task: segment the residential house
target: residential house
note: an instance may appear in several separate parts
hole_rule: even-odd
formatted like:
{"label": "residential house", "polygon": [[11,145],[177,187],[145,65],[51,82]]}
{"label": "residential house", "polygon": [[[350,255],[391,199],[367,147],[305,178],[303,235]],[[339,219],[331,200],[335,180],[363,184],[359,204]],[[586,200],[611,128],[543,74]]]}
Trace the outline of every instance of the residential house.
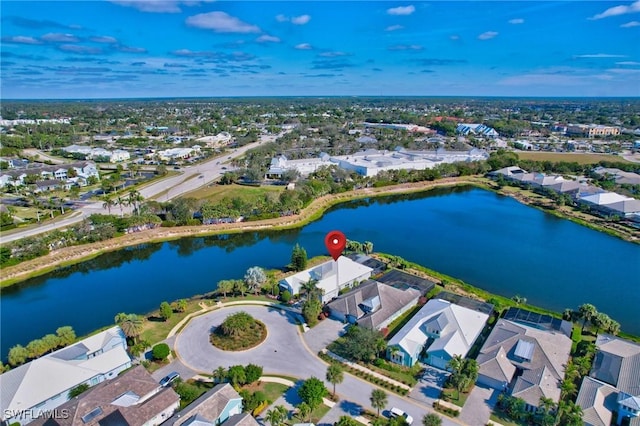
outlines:
{"label": "residential house", "polygon": [[111,153],[110,162],[113,163],[128,161],[130,158],[130,154],[127,150],[116,149]]}
{"label": "residential house", "polygon": [[59,181],[54,179],[47,179],[49,180],[38,181],[35,183],[36,187],[35,192],[47,192],[57,190],[63,188],[64,184]]}
{"label": "residential house", "polygon": [[247,417],[242,415],[243,407],[242,398],[233,388],[229,383],[219,384],[201,396],[167,421],[167,426],[209,426],[223,424],[241,424],[247,426],[259,425],[251,416]]}
{"label": "residential house", "polygon": [[498,132],[494,129],[490,127],[483,124],[473,123],[460,123],[456,128],[456,133],[462,135],[469,135],[469,134],[482,136],[495,137],[499,136]]}
{"label": "residential house", "polygon": [[510,178],[516,175],[520,175],[526,173],[528,173],[527,172],[519,167],[515,166],[508,166],[510,167],[505,167],[488,173],[489,176],[496,177],[500,175],[505,177],[506,178]]}
{"label": "residential house", "polygon": [[[617,412],[617,424],[627,424],[631,426],[640,426],[640,345],[608,334],[599,334],[596,340],[597,351],[589,377],[584,380],[577,399],[577,404],[581,406],[585,412],[596,411],[605,423],[609,426],[613,411]],[[600,392],[601,396],[597,398],[590,396],[594,392],[593,387]],[[611,394],[615,394],[615,404],[613,400]]]}
{"label": "residential house", "polygon": [[58,407],[69,400],[69,391],[81,384],[96,385],[106,380],[112,379],[131,366],[131,360],[126,350],[126,337],[120,328],[116,326],[96,334],[76,343],[10,370],[0,376],[0,416],[10,423],[18,422],[22,424],[27,424],[44,412]]}
{"label": "residential house", "polygon": [[526,402],[528,410],[532,411],[539,406],[540,397],[547,397],[558,403],[560,396],[560,385],[564,377],[565,367],[570,355],[571,347],[571,323],[523,310],[512,308],[503,319],[499,320],[483,345],[477,358],[479,369],[478,383],[505,392]]}
{"label": "residential house", "polygon": [[600,210],[604,213],[610,216],[618,216],[622,218],[632,218],[636,214],[640,213],[640,200],[631,198],[629,199],[623,200],[612,203],[606,204],[599,206]]}
{"label": "residential house", "polygon": [[30,423],[35,426],[114,426],[118,425],[127,426],[156,426],[166,421],[178,410],[180,403],[180,396],[170,387],[161,386],[146,370],[143,366],[138,366],[125,372],[112,380],[101,383],[67,402],[56,409],[57,416],[43,416]]}
{"label": "residential house", "polygon": [[583,380],[579,393],[576,400],[576,405],[580,406],[583,412],[582,419],[585,426],[610,426],[612,422],[612,413],[617,409],[617,391],[614,387],[587,376]]}
{"label": "residential house", "polygon": [[612,192],[602,192],[591,195],[584,196],[578,199],[579,203],[587,206],[591,209],[598,212],[607,215],[612,211],[603,206],[626,201],[633,200],[632,198],[628,197]]}
{"label": "residential house", "polygon": [[36,176],[36,181],[52,180],[63,181],[67,182],[70,177],[70,170],[73,169],[76,175],[86,180],[92,177],[99,180],[99,173],[94,163],[85,161],[54,166],[46,166],[26,169],[2,171],[0,174],[0,186],[5,186],[10,184],[16,186],[25,185],[27,176]]}
{"label": "residential house", "polygon": [[481,333],[489,317],[488,314],[469,309],[442,299],[433,299],[428,302],[413,316],[409,322],[398,331],[388,343],[387,355],[389,360],[400,365],[412,366],[419,361],[441,369],[446,369],[448,361],[457,355],[465,357],[477,338]]}
{"label": "residential house", "polygon": [[333,318],[368,328],[378,330],[382,329],[417,303],[422,292],[412,288],[401,290],[376,281],[369,280],[337,298],[327,305]]}
{"label": "residential house", "polygon": [[343,289],[370,278],[373,269],[352,260],[344,256],[340,256],[337,261],[330,260],[319,265],[297,273],[280,281],[279,285],[282,291],[287,290],[293,295],[299,295],[304,284],[312,280],[316,282],[316,287],[322,291],[321,301],[326,303],[339,295],[339,291]]}

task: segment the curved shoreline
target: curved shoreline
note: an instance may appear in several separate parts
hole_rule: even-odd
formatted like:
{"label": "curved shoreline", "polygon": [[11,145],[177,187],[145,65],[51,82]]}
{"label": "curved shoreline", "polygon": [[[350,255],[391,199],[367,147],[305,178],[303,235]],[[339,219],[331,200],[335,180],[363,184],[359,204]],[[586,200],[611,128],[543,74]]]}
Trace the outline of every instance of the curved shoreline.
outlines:
{"label": "curved shoreline", "polygon": [[508,194],[490,185],[490,181],[485,178],[471,176],[459,178],[446,178],[435,181],[408,183],[378,188],[366,188],[343,193],[326,195],[315,200],[298,215],[265,220],[208,226],[186,226],[170,228],[157,228],[125,235],[104,241],[59,249],[41,257],[23,262],[13,266],[3,268],[0,280],[0,288],[6,288],[31,278],[45,274],[60,267],[72,265],[91,259],[108,252],[142,244],[170,241],[186,237],[214,235],[269,230],[281,230],[301,227],[322,217],[328,209],[338,204],[358,199],[424,192],[441,187],[472,186],[512,197],[522,203],[599,231],[610,234],[631,242],[640,242],[636,240],[630,240],[606,228],[584,222],[573,217],[556,211],[552,212],[530,203],[526,200],[513,194]]}

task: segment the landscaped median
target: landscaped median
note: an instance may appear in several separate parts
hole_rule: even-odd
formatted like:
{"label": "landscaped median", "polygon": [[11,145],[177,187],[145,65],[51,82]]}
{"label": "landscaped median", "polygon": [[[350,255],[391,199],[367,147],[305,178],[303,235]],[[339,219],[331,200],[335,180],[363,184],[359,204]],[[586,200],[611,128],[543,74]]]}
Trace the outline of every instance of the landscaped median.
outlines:
{"label": "landscaped median", "polygon": [[392,379],[358,364],[347,360],[342,357],[327,350],[323,350],[317,355],[323,360],[328,363],[340,363],[345,369],[349,373],[403,396],[407,395],[411,389],[408,385],[405,384]]}

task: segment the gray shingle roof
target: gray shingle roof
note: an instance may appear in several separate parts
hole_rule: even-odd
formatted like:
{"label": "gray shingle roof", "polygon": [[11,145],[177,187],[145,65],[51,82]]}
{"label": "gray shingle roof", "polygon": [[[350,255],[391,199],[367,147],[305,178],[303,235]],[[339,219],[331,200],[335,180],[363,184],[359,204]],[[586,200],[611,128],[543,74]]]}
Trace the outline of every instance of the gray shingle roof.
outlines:
{"label": "gray shingle roof", "polygon": [[583,412],[582,418],[586,426],[610,426],[613,412],[617,408],[616,400],[617,390],[613,387],[587,376],[583,380],[579,393],[577,397],[576,404],[582,408]]}
{"label": "gray shingle roof", "polygon": [[[332,311],[336,311],[356,317],[359,325],[369,328],[376,329],[386,320],[394,314],[420,297],[420,292],[412,288],[402,290],[371,280],[369,280],[333,301],[327,305]],[[380,307],[372,312],[367,313],[362,308],[363,302],[376,296],[380,298]]]}
{"label": "gray shingle roof", "polygon": [[598,349],[590,376],[614,386],[619,390],[628,394],[636,396],[640,396],[640,345],[631,342],[608,334],[600,334],[595,342]]}

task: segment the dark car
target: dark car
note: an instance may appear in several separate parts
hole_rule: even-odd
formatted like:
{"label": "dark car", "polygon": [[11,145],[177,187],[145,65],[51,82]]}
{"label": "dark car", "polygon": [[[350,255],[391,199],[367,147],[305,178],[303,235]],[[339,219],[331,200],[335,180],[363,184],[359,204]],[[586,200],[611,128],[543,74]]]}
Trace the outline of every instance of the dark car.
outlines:
{"label": "dark car", "polygon": [[164,387],[169,386],[169,385],[180,377],[179,373],[175,372],[172,372],[160,380],[159,384]]}

